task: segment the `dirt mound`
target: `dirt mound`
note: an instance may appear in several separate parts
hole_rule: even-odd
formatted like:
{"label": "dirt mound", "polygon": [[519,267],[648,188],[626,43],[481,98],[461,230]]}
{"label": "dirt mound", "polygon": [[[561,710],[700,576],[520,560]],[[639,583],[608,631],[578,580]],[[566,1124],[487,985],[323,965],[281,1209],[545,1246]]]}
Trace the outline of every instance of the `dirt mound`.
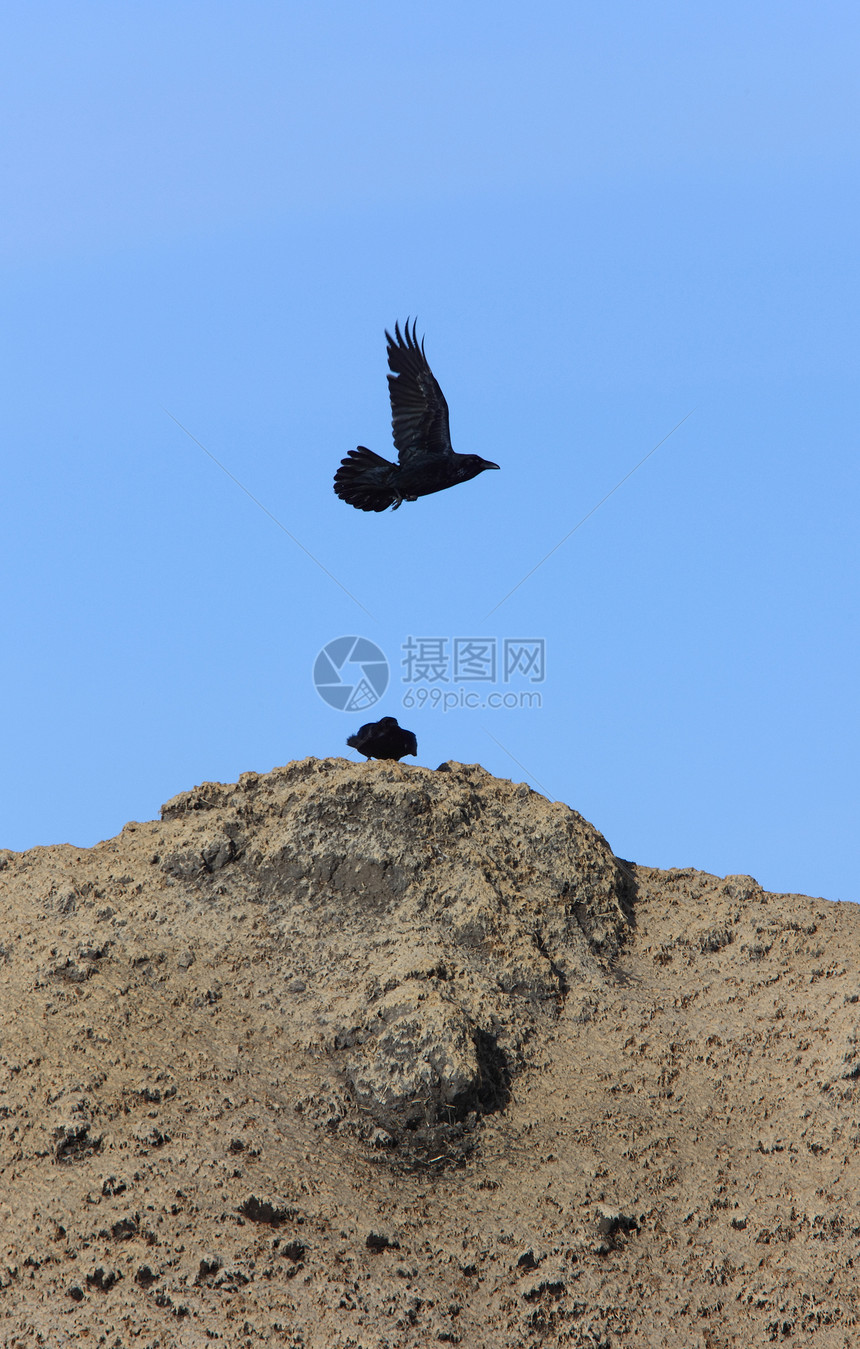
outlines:
{"label": "dirt mound", "polygon": [[815,1335],[816,1344],[853,1344],[856,1306],[852,1266],[860,1222],[855,1194],[859,910],[796,896],[765,895],[751,878],[654,871],[618,861],[601,835],[572,810],[469,765],[435,771],[389,763],[308,760],[231,785],[205,784],[168,802],[161,821],[133,825],[90,851],[63,846],[0,854],[0,1214],[0,1338],[5,1345],[72,1344],[90,1334],[110,1345],[414,1346],[434,1343],[737,1346]]}
{"label": "dirt mound", "polygon": [[330,1102],[344,1084],[349,1093],[326,1111],[326,1124],[339,1123],[351,1102],[394,1142],[450,1147],[444,1125],[467,1122],[506,1103],[511,1074],[523,1066],[532,1036],[555,1019],[571,993],[581,1000],[620,949],[629,926],[621,903],[625,880],[607,844],[586,822],[562,805],[550,805],[527,787],[494,780],[477,766],[450,765],[436,773],[382,763],[365,770],[339,761],[308,761],[263,778],[246,774],[238,788],[203,787],[167,803],[162,817],[183,827],[165,833],[163,870],[208,909],[254,905],[265,914],[273,963],[288,963],[291,987],[304,984],[297,1023],[315,1028],[314,1043],[334,1069],[325,1084]]}

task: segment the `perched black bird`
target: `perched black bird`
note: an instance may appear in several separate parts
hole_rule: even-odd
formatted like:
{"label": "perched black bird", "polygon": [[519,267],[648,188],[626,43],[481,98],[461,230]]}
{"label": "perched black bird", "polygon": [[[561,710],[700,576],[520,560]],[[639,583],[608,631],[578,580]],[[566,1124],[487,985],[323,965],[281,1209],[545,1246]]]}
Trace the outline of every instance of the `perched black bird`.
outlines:
{"label": "perched black bird", "polygon": [[426,359],[423,344],[417,344],[415,320],[410,334],[408,319],[402,335],[396,322],[394,339],[386,330],[388,361],[391,372],[388,376],[392,414],[393,440],[398,453],[398,464],[392,463],[362,445],[343,459],[334,479],[334,490],[341,499],[361,510],[380,512],[393,504],[395,510],[404,500],[411,501],[471,479],[486,469],[498,469],[498,465],[475,455],[455,454],[451,444],[447,403]]}
{"label": "perched black bird", "polygon": [[357,734],[349,737],[346,742],[348,746],[356,749],[368,758],[399,760],[406,754],[417,755],[417,741],[414,733],[399,727],[395,717],[384,717],[379,721],[362,725]]}

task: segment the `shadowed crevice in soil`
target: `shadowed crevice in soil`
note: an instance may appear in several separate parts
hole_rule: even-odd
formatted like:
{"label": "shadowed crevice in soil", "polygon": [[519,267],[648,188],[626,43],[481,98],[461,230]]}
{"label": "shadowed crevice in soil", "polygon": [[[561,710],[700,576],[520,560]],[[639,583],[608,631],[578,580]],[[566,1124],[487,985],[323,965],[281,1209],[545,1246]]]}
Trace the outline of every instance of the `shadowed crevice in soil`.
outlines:
{"label": "shadowed crevice in soil", "polygon": [[496,1037],[487,1031],[477,1030],[475,1037],[476,1054],[480,1077],[474,1107],[479,1115],[486,1115],[505,1109],[510,1099],[510,1089],[511,1073],[506,1056],[500,1048]]}
{"label": "shadowed crevice in soil", "polygon": [[631,931],[636,928],[636,906],[639,895],[639,884],[636,874],[635,864],[616,856],[615,860],[618,871],[618,878],[616,886],[616,893],[620,905]]}

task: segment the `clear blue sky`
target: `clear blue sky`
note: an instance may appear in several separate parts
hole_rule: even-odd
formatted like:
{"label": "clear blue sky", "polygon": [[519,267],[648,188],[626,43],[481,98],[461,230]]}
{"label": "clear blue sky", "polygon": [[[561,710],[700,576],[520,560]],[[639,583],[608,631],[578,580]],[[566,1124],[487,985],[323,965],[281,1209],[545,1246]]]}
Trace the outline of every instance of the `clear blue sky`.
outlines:
{"label": "clear blue sky", "polygon": [[[4,5],[0,49],[3,483],[0,845],[94,844],[201,780],[229,781],[303,756],[348,754],[343,741],[364,720],[391,713],[418,734],[420,764],[456,758],[535,785],[590,818],[620,855],[646,864],[751,873],[766,887],[855,900],[858,895],[858,71],[860,16],[852,3],[446,3],[49,3]],[[358,443],[391,452],[383,329],[414,314],[450,406],[454,448],[497,460],[503,470],[379,517],[337,501],[330,484],[339,459]],[[403,709],[400,650],[407,637],[543,638],[547,657],[540,709]],[[310,675],[318,650],[340,635],[361,635],[381,646],[393,669],[387,694],[367,715],[337,712],[317,695]],[[691,409],[689,419],[490,617],[487,612]],[[175,425],[166,408],[374,615],[364,612]]]}

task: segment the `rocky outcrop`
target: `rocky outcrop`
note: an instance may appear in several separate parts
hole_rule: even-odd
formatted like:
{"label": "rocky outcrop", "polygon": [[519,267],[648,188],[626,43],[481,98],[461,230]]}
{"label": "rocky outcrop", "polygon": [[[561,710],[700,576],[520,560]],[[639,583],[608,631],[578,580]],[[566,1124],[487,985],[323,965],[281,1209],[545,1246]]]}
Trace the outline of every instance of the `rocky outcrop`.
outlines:
{"label": "rocky outcrop", "polygon": [[74,1343],[92,1333],[114,1346],[272,1343],[291,1346],[548,1345],[744,1345],[814,1337],[817,1344],[852,1344],[857,1306],[852,1266],[860,1220],[856,1199],[860,910],[761,891],[752,878],[655,871],[617,860],[602,835],[572,810],[473,766],[419,767],[311,759],[230,785],[205,784],[166,803],[159,822],[135,823],[90,851],[64,846],[0,854],[0,1343],[14,1345]]}

